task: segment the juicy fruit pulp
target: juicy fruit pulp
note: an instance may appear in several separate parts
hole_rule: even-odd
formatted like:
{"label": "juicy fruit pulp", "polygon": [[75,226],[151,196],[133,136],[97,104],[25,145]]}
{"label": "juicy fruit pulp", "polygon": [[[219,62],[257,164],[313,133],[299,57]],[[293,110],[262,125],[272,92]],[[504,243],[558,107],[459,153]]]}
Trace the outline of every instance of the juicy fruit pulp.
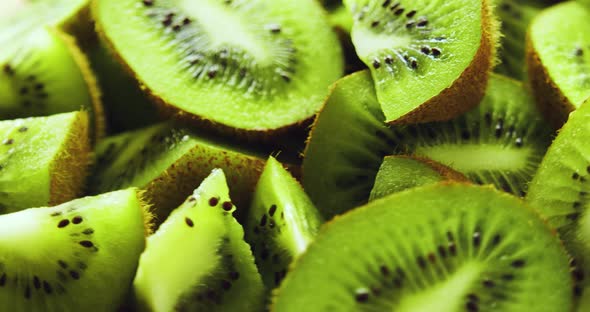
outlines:
{"label": "juicy fruit pulp", "polygon": [[[408,190],[375,201],[327,224],[302,257],[298,260],[278,291],[273,306],[275,311],[298,311],[303,307],[312,307],[319,311],[507,311],[568,311],[572,307],[570,274],[568,268],[568,257],[557,239],[540,219],[519,200],[488,187],[453,184],[442,184]],[[309,291],[309,285],[314,285],[315,291]]]}
{"label": "juicy fruit pulp", "polygon": [[53,205],[59,204],[73,199],[82,194],[90,160],[90,149],[88,119],[86,112],[73,112],[44,117],[0,121],[0,213],[12,212],[31,207]]}
{"label": "juicy fruit pulp", "polygon": [[103,36],[152,96],[185,113],[221,126],[252,132],[272,131],[298,123],[313,116],[327,93],[327,86],[341,75],[343,68],[341,52],[336,36],[331,30],[319,4],[315,0],[239,1],[178,1],[166,0],[146,1],[128,0],[104,0],[95,2],[94,13]]}
{"label": "juicy fruit pulp", "polygon": [[146,251],[142,254],[138,271],[134,283],[135,294],[142,310],[160,312],[173,311],[260,311],[263,301],[263,285],[256,267],[249,246],[243,241],[244,231],[231,214],[236,210],[229,198],[227,184],[222,170],[216,169],[182,205],[172,212],[170,216],[148,240]]}
{"label": "juicy fruit pulp", "polygon": [[571,1],[556,5],[540,13],[533,21],[529,30],[527,41],[527,59],[529,70],[529,76],[539,104],[546,116],[556,127],[560,127],[567,119],[569,113],[579,107],[583,101],[590,96],[590,67],[590,25],[588,21],[590,17],[590,11],[580,4]]}
{"label": "juicy fruit pulp", "polygon": [[322,222],[321,216],[299,184],[278,161],[271,157],[267,161],[265,168],[258,182],[250,210],[247,227],[246,237],[251,244],[264,281],[269,290],[278,286],[286,274],[291,262],[304,252],[309,244],[315,237]]}
{"label": "juicy fruit pulp", "polygon": [[136,269],[139,256],[145,245],[145,223],[150,222],[137,189],[128,189],[98,196],[79,199],[52,208],[34,208],[0,216],[0,299],[6,311],[103,311],[108,312],[115,311],[123,301]]}
{"label": "juicy fruit pulp", "polygon": [[476,0],[446,1],[389,1],[350,0],[344,2],[351,11],[355,19],[351,34],[354,45],[358,55],[371,70],[378,98],[387,122],[422,122],[449,119],[477,105],[483,95],[487,79],[487,73],[491,67],[494,51],[494,31],[488,1]]}

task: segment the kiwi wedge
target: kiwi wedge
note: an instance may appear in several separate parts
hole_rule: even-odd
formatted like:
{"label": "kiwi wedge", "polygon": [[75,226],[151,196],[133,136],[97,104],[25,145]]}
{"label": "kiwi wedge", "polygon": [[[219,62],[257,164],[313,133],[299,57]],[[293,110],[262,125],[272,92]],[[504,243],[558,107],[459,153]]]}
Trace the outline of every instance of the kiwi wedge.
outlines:
{"label": "kiwi wedge", "polygon": [[[550,225],[556,228],[566,245],[576,258],[577,264],[584,272],[577,275],[579,284],[590,285],[584,277],[590,275],[590,216],[588,209],[590,202],[590,149],[588,142],[590,138],[590,102],[587,101],[572,113],[547,152],[530,186],[526,200],[547,219]],[[576,294],[581,295],[581,288]],[[590,296],[590,291],[585,292]]]}
{"label": "kiwi wedge", "polygon": [[322,218],[317,210],[298,182],[291,175],[276,159],[270,157],[267,161],[263,172],[257,184],[246,227],[246,239],[251,244],[257,265],[267,288],[272,289],[278,286],[287,273],[288,267],[294,259],[304,252],[317,233],[322,222]]}
{"label": "kiwi wedge", "polygon": [[572,307],[572,282],[569,270],[568,256],[560,242],[542,220],[519,199],[488,187],[448,183],[415,188],[382,198],[332,221],[323,227],[316,239],[296,262],[274,298],[273,311],[299,311],[305,307],[314,307],[315,311],[545,311],[570,311]]}
{"label": "kiwi wedge", "polygon": [[417,156],[430,159],[452,168],[479,184],[493,184],[499,188],[518,195],[525,195],[526,188],[551,141],[552,132],[544,122],[527,90],[518,82],[495,74],[491,75],[485,96],[480,105],[467,113],[448,122],[435,122],[416,125],[387,126],[377,100],[370,75],[367,71],[345,77],[336,83],[331,95],[314,123],[306,149],[303,164],[303,185],[314,203],[327,218],[367,202],[383,157],[389,155],[404,155]]}
{"label": "kiwi wedge", "polygon": [[499,57],[501,61],[495,68],[496,72],[506,75],[518,80],[528,80],[526,65],[525,52],[526,32],[533,18],[541,11],[544,6],[533,0],[500,0],[495,7],[495,11],[501,23],[501,32],[503,35],[500,39],[500,46]]}
{"label": "kiwi wedge", "polygon": [[390,194],[416,187],[425,185],[438,183],[444,181],[453,181],[468,182],[469,180],[462,174],[448,167],[441,164],[425,158],[404,156],[386,156],[383,161],[376,176],[373,188],[370,194],[369,201],[384,197]]}
{"label": "kiwi wedge", "polygon": [[168,0],[103,0],[94,2],[93,11],[99,34],[155,101],[161,104],[165,111],[173,112],[177,117],[191,119],[211,129],[252,137],[267,137],[296,125],[312,117],[318,110],[328,92],[328,86],[342,75],[343,68],[342,53],[336,36],[333,32],[320,5],[316,0],[234,1],[201,0],[192,2]]}
{"label": "kiwi wedge", "polygon": [[590,17],[590,11],[580,4],[570,1],[558,4],[543,11],[533,20],[528,33],[526,51],[530,83],[534,91],[536,99],[545,116],[556,128],[560,128],[566,121],[570,112],[579,107],[590,95],[590,25],[588,21]]}
{"label": "kiwi wedge", "polygon": [[0,25],[0,43],[5,47],[0,52],[0,119],[10,119],[37,116],[44,116],[83,109],[89,111],[91,130],[95,139],[101,138],[105,134],[104,118],[99,89],[87,59],[78,46],[75,38],[63,31],[68,23],[73,23],[74,13],[80,10],[80,1],[69,1],[67,6],[63,0],[53,5],[49,5],[45,2],[26,6],[15,15],[2,21]]}
{"label": "kiwi wedge", "polygon": [[92,195],[127,187],[136,186],[146,190],[146,198],[154,204],[157,224],[161,223],[172,210],[182,203],[188,194],[216,167],[226,170],[232,197],[239,207],[248,207],[254,189],[265,162],[255,151],[240,148],[218,139],[214,139],[168,122],[120,134],[103,140],[96,148],[97,161],[88,186]]}
{"label": "kiwi wedge", "polygon": [[87,177],[91,157],[89,133],[88,117],[86,112],[73,112],[44,117],[34,117],[22,119],[0,121],[0,213],[8,213],[32,207],[55,205],[71,200],[82,195],[84,183]]}
{"label": "kiwi wedge", "polygon": [[395,0],[345,0],[344,3],[352,13],[354,20],[351,35],[358,55],[371,70],[379,102],[387,123],[410,123],[448,120],[464,112],[477,105],[483,97],[489,73],[494,63],[495,51],[498,34],[497,24],[489,0],[459,0],[455,1],[435,0]]}
{"label": "kiwi wedge", "polygon": [[19,312],[40,311],[98,311],[110,312],[115,311],[124,300],[132,283],[139,257],[145,246],[146,224],[150,223],[150,216],[146,211],[146,206],[138,189],[128,189],[97,196],[79,199],[49,208],[32,208],[0,216],[0,294],[3,310]]}
{"label": "kiwi wedge", "polygon": [[216,168],[183,204],[172,212],[170,216],[153,235],[148,238],[147,247],[141,257],[139,267],[133,284],[140,311],[261,311],[264,300],[264,288],[250,249],[244,238],[244,232],[241,226],[232,216],[235,208],[230,199],[228,187],[222,170]]}

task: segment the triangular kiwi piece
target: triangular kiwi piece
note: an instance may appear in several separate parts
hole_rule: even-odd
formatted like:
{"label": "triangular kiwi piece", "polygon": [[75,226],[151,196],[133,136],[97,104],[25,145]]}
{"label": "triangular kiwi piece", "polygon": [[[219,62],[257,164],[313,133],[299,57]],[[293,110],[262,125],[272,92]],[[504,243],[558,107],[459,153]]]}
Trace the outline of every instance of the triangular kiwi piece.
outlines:
{"label": "triangular kiwi piece", "polygon": [[341,49],[320,5],[316,0],[234,1],[173,1],[102,0],[94,2],[93,13],[101,36],[144,87],[145,91],[168,110],[183,118],[188,118],[212,128],[233,133],[265,137],[299,124],[316,113],[328,91],[328,86],[342,74],[343,66]]}
{"label": "triangular kiwi piece", "polygon": [[394,194],[372,202],[326,224],[304,254],[296,261],[274,298],[273,311],[289,312],[311,307],[317,311],[496,311],[510,312],[533,311],[572,311],[572,282],[569,269],[569,258],[561,243],[543,221],[519,199],[488,187],[449,183],[421,187]]}
{"label": "triangular kiwi piece", "polygon": [[5,48],[0,51],[0,118],[9,119],[36,116],[43,116],[83,109],[89,111],[91,130],[95,140],[104,136],[105,130],[104,115],[98,86],[87,59],[78,46],[75,38],[65,32],[65,25],[74,24],[75,16],[83,7],[85,1],[61,1],[51,6],[44,2],[27,5],[15,15],[1,22],[0,42]]}
{"label": "triangular kiwi piece", "polygon": [[236,208],[230,200],[228,187],[222,170],[216,168],[203,182],[185,202],[171,213],[169,217],[153,235],[148,238],[146,251],[142,254],[137,274],[134,282],[135,296],[141,311],[261,311],[264,303],[264,288],[249,246],[244,240],[244,232],[241,226],[232,216]]}
{"label": "triangular kiwi piece", "polygon": [[426,158],[403,156],[386,156],[383,161],[376,176],[373,188],[370,194],[369,201],[384,197],[390,194],[402,191],[407,189],[449,180],[456,181],[467,182],[468,180],[464,175],[446,166]]}
{"label": "triangular kiwi piece", "polygon": [[228,142],[206,136],[168,122],[106,138],[96,147],[97,163],[89,183],[90,192],[95,194],[131,186],[141,187],[146,190],[146,198],[155,205],[156,223],[161,223],[172,209],[176,208],[196,186],[215,168],[221,168],[227,172],[232,197],[239,207],[247,207],[259,176],[266,161],[258,153],[250,149],[233,146]]}
{"label": "triangular kiwi piece", "polygon": [[496,44],[499,34],[490,0],[458,0],[454,1],[440,0],[347,0],[343,2],[353,14],[354,20],[351,35],[358,55],[371,70],[378,99],[384,113],[386,123],[411,123],[448,120],[476,106],[484,95],[487,83],[488,75],[494,63]]}
{"label": "triangular kiwi piece", "polygon": [[246,228],[246,238],[250,242],[266,287],[270,289],[277,287],[285,276],[288,268],[295,258],[304,252],[317,233],[322,222],[322,218],[317,210],[303,190],[298,181],[294,179],[288,171],[274,158],[270,157],[258,182],[250,210]]}
{"label": "triangular kiwi piece", "polygon": [[138,265],[140,254],[144,249],[150,215],[138,189],[128,189],[97,196],[78,199],[53,207],[33,208],[0,216],[0,298],[3,310],[19,312],[38,311],[94,311],[109,312],[116,311],[126,298]]}
{"label": "triangular kiwi piece", "polygon": [[521,83],[496,74],[491,74],[486,94],[480,105],[465,114],[446,122],[436,122],[414,125],[389,126],[383,122],[384,118],[379,106],[370,74],[366,71],[345,77],[336,83],[330,96],[314,123],[306,149],[303,165],[303,185],[317,207],[327,217],[337,214],[367,202],[383,157],[389,155],[408,155],[428,158],[450,167],[468,177],[471,181],[481,184],[493,184],[498,188],[521,196],[525,194],[527,187],[551,140],[552,133],[537,110],[531,95]]}
{"label": "triangular kiwi piece", "polygon": [[581,4],[574,1],[568,1],[556,5],[543,11],[534,19],[529,28],[526,48],[529,79],[537,101],[546,118],[551,122],[556,129],[560,128],[566,121],[570,112],[579,107],[590,95],[590,79],[589,73],[590,53],[590,11]]}
{"label": "triangular kiwi piece", "polygon": [[[588,208],[590,204],[590,144],[590,102],[587,101],[572,113],[547,152],[530,186],[526,200],[545,217],[551,225],[556,228],[566,245],[576,258],[576,264],[584,271],[576,275],[579,285],[590,285],[590,281],[586,278],[590,273],[590,214]],[[590,288],[586,288],[586,296],[590,295]],[[580,287],[576,293],[581,296],[582,291]]]}
{"label": "triangular kiwi piece", "polygon": [[59,204],[73,199],[82,194],[84,183],[86,179],[91,158],[88,119],[87,112],[71,112],[52,116],[0,121],[0,213],[12,212],[26,208]]}

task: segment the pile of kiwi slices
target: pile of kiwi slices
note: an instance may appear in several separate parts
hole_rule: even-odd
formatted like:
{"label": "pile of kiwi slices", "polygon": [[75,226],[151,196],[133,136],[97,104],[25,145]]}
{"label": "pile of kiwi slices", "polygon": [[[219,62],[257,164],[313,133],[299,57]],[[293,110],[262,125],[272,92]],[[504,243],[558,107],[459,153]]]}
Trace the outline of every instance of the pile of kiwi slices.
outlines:
{"label": "pile of kiwi slices", "polygon": [[1,0],[0,9],[0,311],[30,312],[319,311],[488,312],[590,312],[590,1],[530,0]]}

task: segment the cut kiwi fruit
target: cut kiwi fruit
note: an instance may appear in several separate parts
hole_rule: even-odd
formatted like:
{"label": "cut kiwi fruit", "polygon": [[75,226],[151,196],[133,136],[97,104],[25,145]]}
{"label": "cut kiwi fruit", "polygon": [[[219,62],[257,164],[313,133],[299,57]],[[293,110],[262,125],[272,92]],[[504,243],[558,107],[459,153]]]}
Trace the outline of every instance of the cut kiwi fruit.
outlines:
{"label": "cut kiwi fruit", "polygon": [[278,286],[287,273],[288,267],[294,259],[304,252],[317,233],[322,222],[320,214],[299,184],[283,166],[274,158],[270,157],[258,182],[250,210],[246,228],[246,239],[251,245],[259,269],[267,289],[272,289]]}
{"label": "cut kiwi fruit", "polygon": [[256,152],[232,146],[225,142],[197,134],[189,129],[178,127],[172,123],[161,123],[156,125],[110,137],[101,142],[96,148],[97,164],[89,183],[91,195],[132,186],[140,187],[146,190],[146,198],[155,205],[156,223],[161,223],[172,210],[180,205],[195,185],[199,184],[214,168],[222,168],[227,172],[232,196],[238,207],[248,207],[254,189],[265,162]]}
{"label": "cut kiwi fruit", "polygon": [[103,112],[99,89],[86,57],[77,45],[75,38],[54,27],[61,22],[65,23],[67,13],[71,13],[73,9],[66,10],[58,5],[56,9],[42,2],[46,5],[29,5],[15,16],[3,21],[0,25],[0,42],[5,48],[0,51],[0,118],[10,119],[34,116],[43,116],[74,111],[82,109],[89,111],[91,129],[94,138],[98,139],[104,136],[105,129]]}
{"label": "cut kiwi fruit", "polygon": [[528,80],[525,57],[525,46],[527,30],[532,20],[541,10],[543,5],[531,0],[499,0],[495,7],[495,11],[501,23],[501,31],[503,35],[500,40],[501,44],[499,55],[501,62],[495,67],[495,71],[519,80]]}
{"label": "cut kiwi fruit", "polygon": [[82,194],[91,158],[88,119],[86,112],[72,112],[52,116],[0,121],[0,213],[8,213],[32,207],[55,205],[74,199]]}
{"label": "cut kiwi fruit", "polygon": [[410,123],[448,120],[464,112],[477,105],[483,97],[489,73],[494,62],[496,45],[498,34],[497,24],[489,0],[464,0],[450,1],[440,0],[400,1],[384,0],[345,0],[344,3],[353,14],[354,20],[351,35],[358,55],[371,70],[379,102],[388,123]]}
{"label": "cut kiwi fruit", "polygon": [[545,10],[536,17],[531,24],[527,37],[527,61],[530,83],[534,91],[538,103],[545,116],[556,128],[560,128],[566,121],[569,113],[579,107],[590,95],[590,23],[590,11],[577,2],[568,1],[554,6]]}
{"label": "cut kiwi fruit", "polygon": [[389,127],[383,122],[384,117],[379,107],[369,72],[362,72],[347,77],[337,82],[323,109],[316,119],[306,148],[303,166],[303,185],[314,203],[326,217],[341,213],[349,209],[367,202],[378,170],[384,156],[395,154],[418,156],[431,159],[462,173],[474,182],[481,184],[494,184],[499,188],[518,195],[523,194],[550,142],[552,133],[545,124],[530,95],[521,83],[495,74],[491,75],[486,95],[480,105],[471,111],[451,121]]}
{"label": "cut kiwi fruit", "polygon": [[[590,102],[587,101],[571,114],[567,122],[563,127],[549,149],[530,185],[527,201],[545,217],[552,226],[556,228],[569,249],[577,258],[578,266],[584,270],[584,274],[578,275],[578,280],[581,284],[590,285],[583,277],[590,275],[590,216],[588,209],[590,202],[590,149],[588,143],[590,139]],[[590,291],[585,292],[590,296]],[[581,295],[580,289],[577,295]]]}
{"label": "cut kiwi fruit", "polygon": [[273,306],[273,311],[299,311],[305,307],[312,307],[316,311],[546,311],[570,311],[572,307],[572,282],[569,270],[569,259],[563,247],[544,222],[518,199],[488,187],[453,184],[438,184],[411,189],[382,198],[326,224],[304,254],[298,259],[277,293]]}
{"label": "cut kiwi fruit", "polygon": [[146,231],[150,216],[146,211],[146,206],[138,189],[128,189],[97,196],[79,199],[49,208],[33,208],[0,216],[0,300],[5,311],[25,312],[34,311],[115,311],[123,301],[131,286],[140,255],[144,248]]}
{"label": "cut kiwi fruit", "polygon": [[370,194],[369,201],[384,197],[390,194],[416,187],[446,181],[453,181],[468,182],[469,180],[462,174],[448,167],[441,164],[425,158],[404,156],[386,156],[383,161],[376,176],[373,188]]}
{"label": "cut kiwi fruit", "polygon": [[228,187],[222,170],[216,168],[183,204],[172,212],[156,233],[149,237],[146,250],[141,256],[139,267],[133,284],[138,305],[140,311],[261,311],[264,303],[264,288],[249,246],[244,240],[244,232],[241,226],[232,216],[235,208],[230,199]]}
{"label": "cut kiwi fruit", "polygon": [[328,92],[328,86],[341,76],[343,70],[342,51],[320,5],[316,0],[234,1],[201,0],[192,2],[168,0],[102,0],[94,2],[93,11],[99,33],[119,58],[140,82],[146,91],[166,110],[175,113],[177,117],[191,119],[212,129],[253,137],[267,137],[296,125],[312,117],[317,111]]}

